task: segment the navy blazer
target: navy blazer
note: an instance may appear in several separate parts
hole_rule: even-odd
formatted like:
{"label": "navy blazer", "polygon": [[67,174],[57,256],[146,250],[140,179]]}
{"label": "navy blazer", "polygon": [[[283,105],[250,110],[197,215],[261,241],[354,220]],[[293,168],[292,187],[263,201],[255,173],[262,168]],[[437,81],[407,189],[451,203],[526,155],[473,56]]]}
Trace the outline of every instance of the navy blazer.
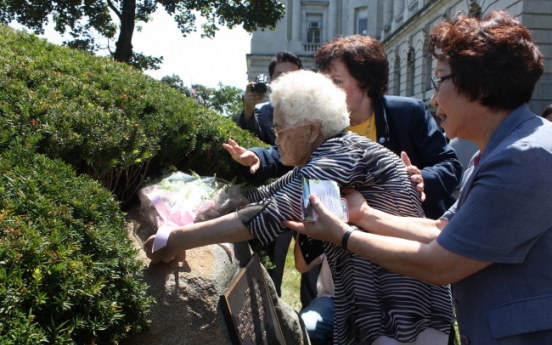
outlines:
{"label": "navy blazer", "polygon": [[236,123],[240,128],[247,130],[257,135],[258,138],[264,142],[271,145],[275,145],[275,135],[272,131],[273,121],[273,115],[274,109],[272,105],[268,102],[266,103],[258,104],[254,109],[254,113],[250,120],[246,123],[243,109]]}
{"label": "navy blazer", "polygon": [[[424,180],[427,199],[423,204],[425,214],[427,218],[438,219],[456,200],[453,191],[461,179],[462,168],[455,152],[449,145],[445,137],[431,115],[427,106],[422,102],[413,98],[393,96],[385,96],[374,102],[374,108],[376,119],[376,130],[378,142],[398,155],[403,151],[407,153],[412,163],[420,169]],[[251,148],[260,158],[260,167],[256,174],[252,175],[249,171],[249,167],[240,165],[240,170],[246,179],[251,182],[260,182],[270,178],[280,177],[293,168],[281,164],[277,146],[267,148]]]}

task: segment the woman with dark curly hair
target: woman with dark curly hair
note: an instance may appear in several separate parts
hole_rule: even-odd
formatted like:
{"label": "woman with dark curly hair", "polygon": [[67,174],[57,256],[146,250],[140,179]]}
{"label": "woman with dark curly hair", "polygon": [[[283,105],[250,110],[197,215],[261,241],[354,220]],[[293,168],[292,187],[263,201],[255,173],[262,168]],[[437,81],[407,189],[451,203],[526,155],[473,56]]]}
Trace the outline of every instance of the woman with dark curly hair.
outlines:
{"label": "woman with dark curly hair", "polygon": [[349,250],[395,272],[439,285],[452,283],[460,332],[465,343],[478,344],[552,344],[552,205],[550,172],[552,168],[552,124],[530,111],[527,105],[536,84],[543,72],[543,57],[527,29],[515,18],[504,11],[493,11],[483,20],[462,16],[437,25],[430,35],[429,50],[437,60],[433,82],[435,91],[431,101],[434,106],[448,137],[473,141],[479,148],[466,172],[458,201],[439,220],[393,216],[371,207],[353,191],[346,191],[350,209],[349,221],[370,232],[357,231],[327,213],[316,197],[310,197],[320,217],[316,223],[283,222],[289,227],[315,238],[334,243],[341,243],[346,237]]}

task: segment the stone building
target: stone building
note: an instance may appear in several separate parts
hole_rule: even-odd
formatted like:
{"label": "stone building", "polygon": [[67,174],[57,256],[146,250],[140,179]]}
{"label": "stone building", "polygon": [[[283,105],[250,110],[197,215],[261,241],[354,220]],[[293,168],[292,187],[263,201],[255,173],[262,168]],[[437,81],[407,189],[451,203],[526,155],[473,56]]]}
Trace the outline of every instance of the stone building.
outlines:
{"label": "stone building", "polygon": [[253,33],[251,40],[251,53],[247,55],[248,79],[253,81],[259,73],[267,73],[267,68],[271,59],[277,52],[287,50],[300,56],[305,67],[314,69],[313,55],[318,47],[336,35],[363,34],[376,38],[384,43],[390,64],[389,94],[414,97],[428,103],[432,93],[430,80],[435,62],[431,55],[427,53],[425,40],[435,24],[460,12],[484,16],[494,9],[505,9],[510,13],[519,17],[522,23],[529,28],[535,40],[545,56],[545,72],[536,87],[529,105],[534,112],[539,113],[548,105],[552,103],[552,0],[281,0],[286,6],[286,15],[278,24],[275,31],[264,30]]}

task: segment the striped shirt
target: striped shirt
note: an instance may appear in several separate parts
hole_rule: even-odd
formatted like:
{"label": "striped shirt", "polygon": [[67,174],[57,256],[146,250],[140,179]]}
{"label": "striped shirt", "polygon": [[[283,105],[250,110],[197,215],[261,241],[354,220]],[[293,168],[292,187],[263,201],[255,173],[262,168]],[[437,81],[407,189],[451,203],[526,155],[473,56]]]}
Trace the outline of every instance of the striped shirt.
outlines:
{"label": "striped shirt", "polygon": [[[329,139],[313,152],[307,164],[301,168],[297,167],[270,185],[244,192],[249,201],[253,203],[269,200],[268,205],[258,214],[245,224],[253,236],[265,245],[288,229],[281,226],[283,219],[301,221],[302,178],[336,181],[341,189],[348,187],[356,189],[364,196],[371,207],[396,215],[405,216],[424,216],[418,194],[400,158],[388,149],[366,138],[347,131]],[[386,336],[402,342],[413,342],[421,331],[429,327],[448,333],[452,323],[452,303],[449,286],[437,286],[396,274],[355,254],[342,250],[337,244],[322,242],[335,282],[335,311],[334,344],[370,344],[380,336]]]}

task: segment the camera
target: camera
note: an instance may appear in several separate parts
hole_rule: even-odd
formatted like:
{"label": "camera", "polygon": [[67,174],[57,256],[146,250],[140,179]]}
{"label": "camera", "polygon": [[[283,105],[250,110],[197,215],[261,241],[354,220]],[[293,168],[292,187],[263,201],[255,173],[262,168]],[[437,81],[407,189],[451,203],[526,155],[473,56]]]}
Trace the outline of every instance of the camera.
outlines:
{"label": "camera", "polygon": [[255,84],[251,86],[251,91],[256,93],[263,94],[267,92],[268,88],[267,86],[268,78],[265,74],[261,74],[256,77]]}

